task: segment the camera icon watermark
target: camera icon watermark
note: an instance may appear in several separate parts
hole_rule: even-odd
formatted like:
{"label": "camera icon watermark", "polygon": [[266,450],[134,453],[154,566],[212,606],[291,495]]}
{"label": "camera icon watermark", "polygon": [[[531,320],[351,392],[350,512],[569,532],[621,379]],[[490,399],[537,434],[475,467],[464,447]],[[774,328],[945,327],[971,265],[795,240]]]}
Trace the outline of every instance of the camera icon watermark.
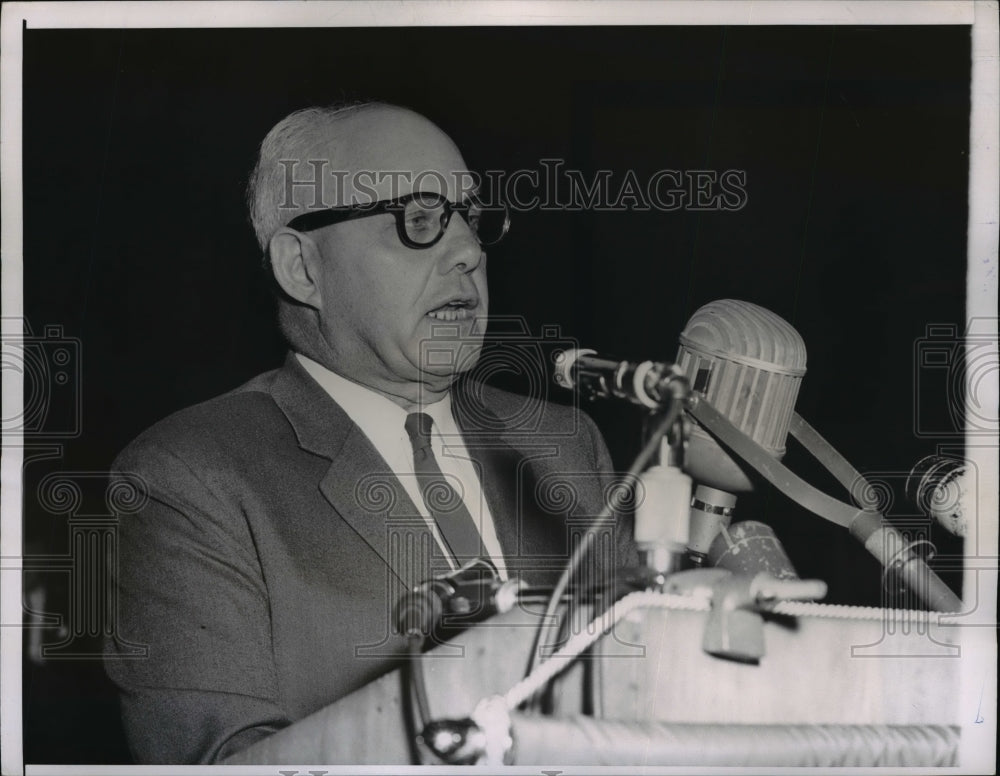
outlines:
{"label": "camera icon watermark", "polygon": [[[76,438],[81,434],[82,397],[81,388],[81,344],[79,339],[65,335],[61,325],[47,325],[40,336],[34,335],[27,321],[23,321],[23,334],[18,335],[4,334],[2,345],[2,369],[22,373],[24,386],[22,407],[6,408],[2,423],[3,433],[22,433],[28,441]],[[14,327],[4,326],[5,333]]]}
{"label": "camera icon watermark", "polygon": [[[450,371],[464,376],[454,393],[456,417],[462,427],[462,438],[467,441],[499,434],[518,436],[538,434],[560,437],[575,436],[579,429],[577,412],[555,414],[547,403],[554,384],[551,380],[557,353],[580,346],[575,340],[563,336],[558,325],[543,325],[536,335],[532,333],[526,320],[520,316],[498,316],[489,318],[489,332],[484,335],[486,319],[478,319],[471,330],[456,323],[433,324],[431,336],[420,343],[420,367],[431,372]],[[506,390],[502,400],[491,400],[491,386],[501,382]],[[576,409],[577,397],[560,391],[560,399],[570,398]]]}
{"label": "camera icon watermark", "polygon": [[[918,437],[949,438],[967,434],[983,436],[996,435],[1000,429],[996,394],[989,387],[995,385],[1000,363],[997,348],[997,318],[972,318],[963,334],[955,324],[929,324],[923,337],[916,340],[914,347],[914,433]],[[942,409],[941,396],[946,403]]]}

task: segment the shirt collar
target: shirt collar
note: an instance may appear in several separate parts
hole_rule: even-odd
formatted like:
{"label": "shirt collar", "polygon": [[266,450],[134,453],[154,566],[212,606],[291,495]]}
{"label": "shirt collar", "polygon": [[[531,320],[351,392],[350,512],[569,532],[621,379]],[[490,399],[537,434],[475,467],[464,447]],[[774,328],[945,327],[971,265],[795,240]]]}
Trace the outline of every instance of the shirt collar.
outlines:
{"label": "shirt collar", "polygon": [[[382,448],[382,442],[405,438],[404,422],[408,412],[381,394],[367,387],[343,377],[304,355],[295,353],[301,364],[316,381],[378,447]],[[413,411],[426,412],[434,420],[434,430],[446,438],[451,435],[460,433],[452,414],[451,396],[449,392],[441,400]]]}

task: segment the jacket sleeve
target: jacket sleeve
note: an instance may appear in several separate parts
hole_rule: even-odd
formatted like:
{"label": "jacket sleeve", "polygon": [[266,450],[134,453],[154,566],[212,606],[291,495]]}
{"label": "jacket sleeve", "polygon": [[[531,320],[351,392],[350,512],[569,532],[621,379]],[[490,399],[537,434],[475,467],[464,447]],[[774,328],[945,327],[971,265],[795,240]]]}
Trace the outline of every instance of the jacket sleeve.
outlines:
{"label": "jacket sleeve", "polygon": [[213,763],[289,724],[279,699],[271,641],[270,615],[267,595],[251,533],[235,499],[226,496],[210,470],[194,471],[180,456],[160,444],[139,441],[126,450],[115,463],[112,479],[140,482],[147,498],[137,511],[120,516],[117,533],[116,628],[107,638],[105,669],[120,690],[123,723],[135,758],[140,763]]}

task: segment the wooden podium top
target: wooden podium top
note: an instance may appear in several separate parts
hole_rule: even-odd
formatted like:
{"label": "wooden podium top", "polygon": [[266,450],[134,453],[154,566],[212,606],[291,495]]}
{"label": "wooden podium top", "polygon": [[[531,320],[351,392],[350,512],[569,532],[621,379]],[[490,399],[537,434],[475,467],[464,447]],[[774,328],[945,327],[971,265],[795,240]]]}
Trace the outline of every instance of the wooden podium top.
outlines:
{"label": "wooden podium top", "polygon": [[[599,640],[592,654],[577,662],[557,680],[553,695],[555,716],[581,715],[584,685],[593,687],[593,713],[596,718],[687,723],[747,724],[956,725],[955,701],[960,666],[957,628],[940,626],[937,613],[802,604],[800,615],[764,622],[765,653],[757,665],[712,657],[700,647],[709,611],[667,608],[635,610]],[[400,668],[227,760],[240,763],[411,764],[411,739],[404,710],[405,672]],[[505,692],[524,676],[542,607],[528,606],[488,620],[422,656],[432,718],[467,717],[482,697]]]}

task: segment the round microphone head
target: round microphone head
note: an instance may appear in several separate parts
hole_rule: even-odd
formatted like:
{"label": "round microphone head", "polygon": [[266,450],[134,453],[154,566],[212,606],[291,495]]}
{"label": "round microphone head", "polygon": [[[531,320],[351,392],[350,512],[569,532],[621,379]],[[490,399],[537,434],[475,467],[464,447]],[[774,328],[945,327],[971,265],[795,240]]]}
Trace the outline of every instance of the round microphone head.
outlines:
{"label": "round microphone head", "polygon": [[967,495],[974,490],[974,485],[970,482],[966,461],[945,456],[931,455],[922,459],[912,468],[905,485],[906,496],[923,512],[934,519],[953,535],[965,537],[968,529],[968,518],[964,508],[968,504]]}
{"label": "round microphone head", "polygon": [[[788,429],[801,381],[806,369],[806,350],[802,338],[790,324],[769,310],[745,301],[725,299],[706,304],[694,313],[679,338],[680,344],[677,363],[690,380],[693,390],[701,394],[741,431],[779,459],[783,456]],[[743,470],[704,430],[696,426],[692,430],[685,469],[699,483],[732,493],[752,490],[752,483]]]}

